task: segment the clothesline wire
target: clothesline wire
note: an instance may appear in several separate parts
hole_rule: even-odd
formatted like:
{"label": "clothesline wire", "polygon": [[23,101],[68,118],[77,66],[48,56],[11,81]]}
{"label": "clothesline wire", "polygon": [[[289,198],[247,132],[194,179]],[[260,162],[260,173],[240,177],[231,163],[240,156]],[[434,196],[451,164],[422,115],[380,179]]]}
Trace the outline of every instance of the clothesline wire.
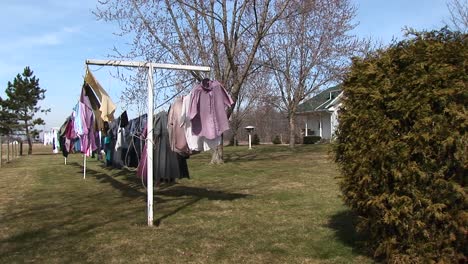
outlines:
{"label": "clothesline wire", "polygon": [[[194,79],[192,77],[192,79],[184,81],[183,81],[177,84],[181,84],[190,82],[190,83],[185,85],[185,87],[166,100],[162,103],[160,105],[156,106],[155,110],[163,106],[186,90],[191,84],[191,83]],[[152,133],[154,128],[150,131],[148,131],[148,133]],[[154,145],[154,142],[153,143]]]}
{"label": "clothesline wire", "polygon": [[165,86],[158,87],[158,89],[162,89],[167,88],[172,86],[176,86],[181,84],[190,83],[188,82],[192,83],[195,79],[196,78],[190,78],[190,79],[178,82],[179,83],[169,84]]}
{"label": "clothesline wire", "polygon": [[154,109],[157,109],[162,106],[164,105],[173,99],[180,94],[185,91],[188,86],[188,85],[186,86],[182,89],[176,93],[168,99],[163,102],[163,103],[159,105]]}
{"label": "clothesline wire", "polygon": [[[107,65],[104,65],[96,69],[92,70],[90,69],[91,70],[89,71],[96,72],[100,70],[106,66]],[[89,69],[89,67],[87,68]]]}

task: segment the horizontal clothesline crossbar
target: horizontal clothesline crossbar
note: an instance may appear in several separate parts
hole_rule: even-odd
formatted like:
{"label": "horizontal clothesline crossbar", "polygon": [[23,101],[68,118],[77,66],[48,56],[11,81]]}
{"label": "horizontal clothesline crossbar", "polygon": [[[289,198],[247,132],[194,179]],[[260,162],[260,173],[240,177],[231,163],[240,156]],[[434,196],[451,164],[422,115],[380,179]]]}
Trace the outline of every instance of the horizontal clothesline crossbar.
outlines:
{"label": "horizontal clothesline crossbar", "polygon": [[148,67],[152,66],[153,68],[164,69],[183,70],[202,71],[207,72],[211,71],[211,68],[206,66],[181,65],[175,64],[154,63],[150,62],[132,61],[109,60],[99,60],[89,59],[85,61],[87,65],[100,65],[131,67]]}

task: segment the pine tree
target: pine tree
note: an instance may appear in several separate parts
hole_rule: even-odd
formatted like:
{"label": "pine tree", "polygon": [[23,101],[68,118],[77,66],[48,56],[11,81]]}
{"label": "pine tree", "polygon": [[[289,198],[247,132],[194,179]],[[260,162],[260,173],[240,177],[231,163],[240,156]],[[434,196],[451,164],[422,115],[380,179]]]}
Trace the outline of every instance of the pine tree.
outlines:
{"label": "pine tree", "polygon": [[3,135],[10,135],[17,126],[18,124],[16,119],[16,115],[7,107],[7,103],[4,99],[0,97],[0,136]]}
{"label": "pine tree", "polygon": [[39,84],[39,79],[34,76],[32,71],[29,67],[25,67],[23,73],[16,76],[12,83],[9,81],[5,92],[8,97],[6,100],[1,100],[2,104],[2,113],[10,117],[13,112],[15,115],[15,119],[8,122],[11,124],[16,122],[19,126],[10,127],[10,129],[20,132],[24,132],[26,136],[29,145],[28,154],[32,154],[32,146],[31,135],[32,135],[38,132],[33,128],[37,125],[44,125],[45,123],[43,119],[39,118],[35,118],[35,114],[39,112],[47,112],[51,109],[42,110],[38,103],[39,101],[44,99],[46,90],[41,88]]}

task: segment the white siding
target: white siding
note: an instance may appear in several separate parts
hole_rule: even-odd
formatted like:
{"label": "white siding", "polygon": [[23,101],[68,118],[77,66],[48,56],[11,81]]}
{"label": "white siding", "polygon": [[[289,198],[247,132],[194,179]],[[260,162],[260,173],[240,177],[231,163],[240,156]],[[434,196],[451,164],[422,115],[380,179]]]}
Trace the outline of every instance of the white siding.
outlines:
{"label": "white siding", "polygon": [[335,134],[339,123],[338,118],[338,111],[334,111],[331,116],[331,134],[333,138]]}
{"label": "white siding", "polygon": [[319,123],[320,119],[318,115],[308,115],[306,119],[307,125],[307,129],[308,127],[309,131],[312,131],[312,134],[309,133],[309,136],[315,135],[318,136],[320,132],[319,131]]}
{"label": "white siding", "polygon": [[[313,135],[320,136],[320,124],[321,122],[322,134],[322,138],[327,139],[331,139],[332,132],[331,121],[331,114],[326,112],[322,112],[318,113],[314,113],[313,115],[308,115],[306,119],[308,129],[313,131],[313,134],[309,134],[309,136]],[[304,127],[305,129],[305,124]]]}
{"label": "white siding", "polygon": [[331,139],[332,132],[331,127],[331,114],[326,112],[322,112],[324,113],[321,113],[322,127],[322,138],[327,139]]}

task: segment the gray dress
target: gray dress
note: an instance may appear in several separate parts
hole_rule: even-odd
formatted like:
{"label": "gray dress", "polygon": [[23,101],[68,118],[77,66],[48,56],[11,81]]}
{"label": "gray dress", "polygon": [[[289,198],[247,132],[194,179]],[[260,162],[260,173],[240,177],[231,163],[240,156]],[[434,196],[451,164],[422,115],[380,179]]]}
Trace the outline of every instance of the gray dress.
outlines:
{"label": "gray dress", "polygon": [[156,148],[154,152],[153,163],[154,179],[155,177],[156,182],[172,182],[178,178],[189,178],[189,174],[186,159],[170,149],[169,134],[167,128],[167,112],[163,111],[155,116],[153,132],[153,139],[156,144]]}

